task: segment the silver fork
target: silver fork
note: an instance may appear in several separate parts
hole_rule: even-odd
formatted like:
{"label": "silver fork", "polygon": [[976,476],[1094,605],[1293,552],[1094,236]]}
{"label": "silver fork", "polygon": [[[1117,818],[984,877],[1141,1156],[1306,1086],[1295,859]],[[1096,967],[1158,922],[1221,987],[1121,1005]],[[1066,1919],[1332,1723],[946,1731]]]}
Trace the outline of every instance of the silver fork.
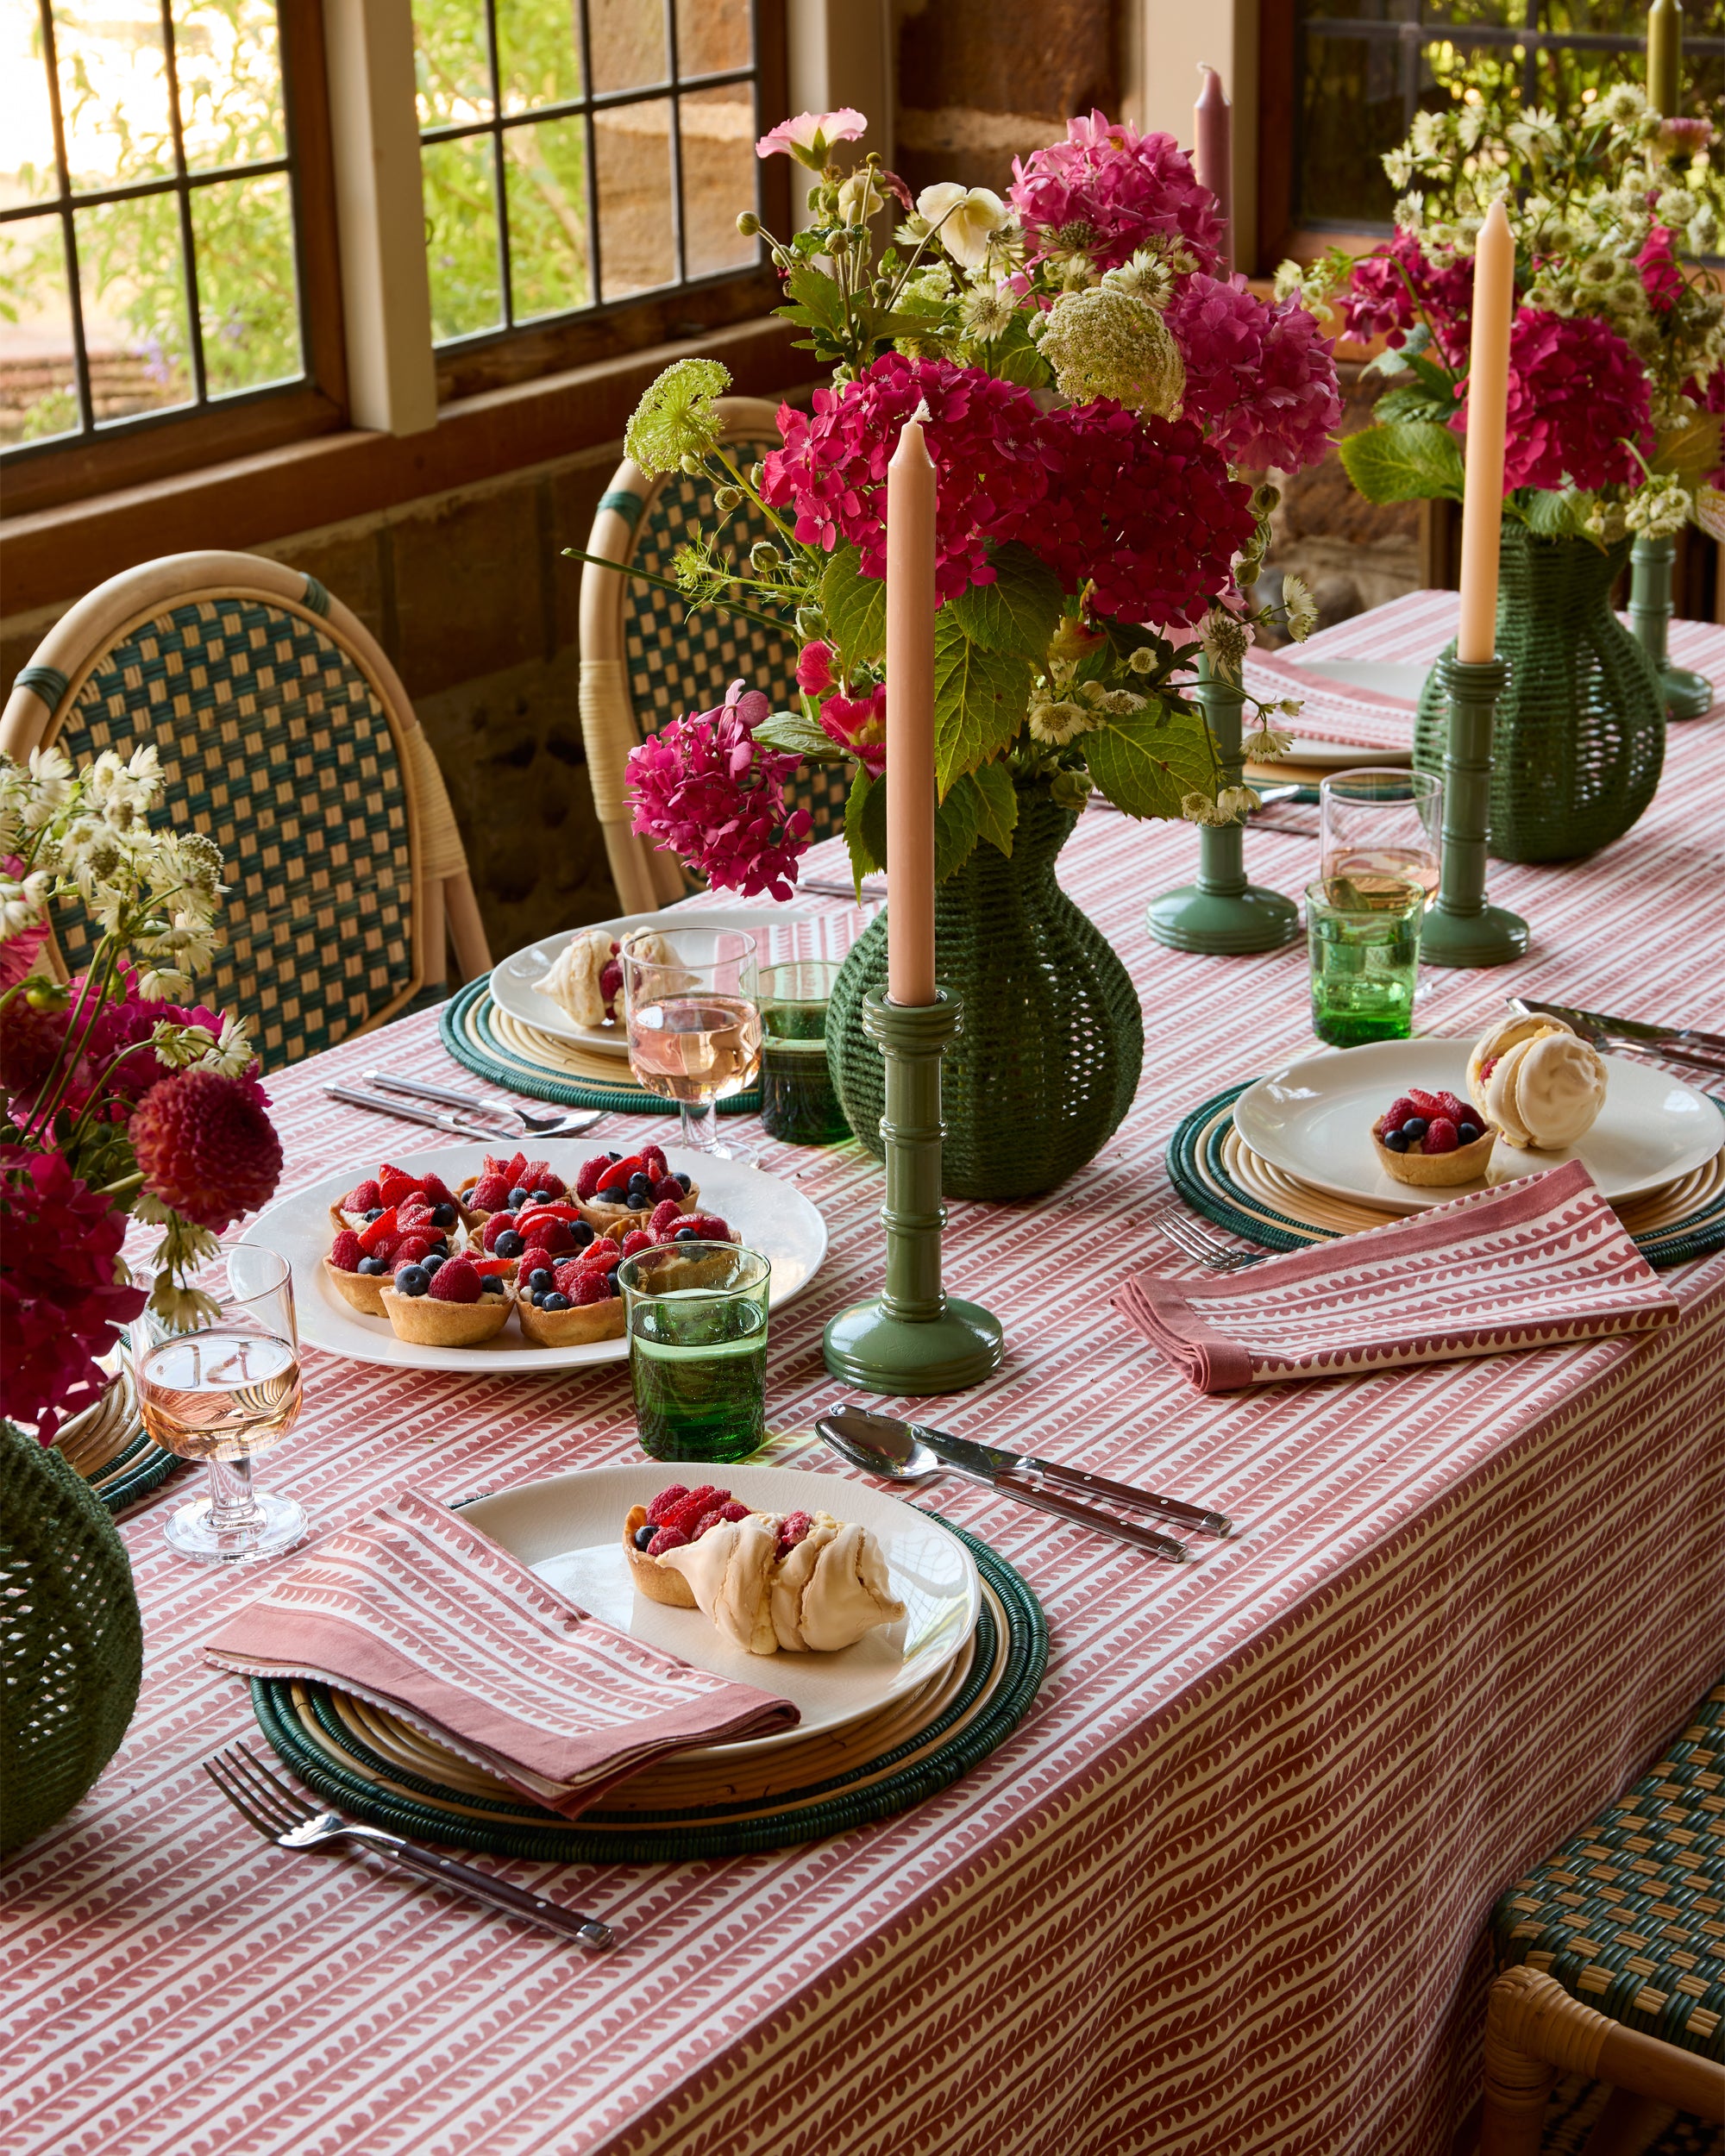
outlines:
{"label": "silver fork", "polygon": [[1251,1249],[1240,1244],[1226,1242],[1194,1218],[1170,1206],[1151,1218],[1146,1225],[1206,1270],[1225,1275],[1244,1270],[1262,1262],[1270,1253]]}
{"label": "silver fork", "polygon": [[602,1118],[603,1109],[576,1110],[536,1114],[514,1102],[488,1100],[373,1068],[362,1074],[367,1081],[384,1090],[461,1110],[512,1117],[521,1124],[525,1134],[538,1137],[558,1137],[579,1133]]}
{"label": "silver fork", "polygon": [[607,1949],[615,1943],[611,1927],[463,1864],[381,1830],[348,1821],[330,1810],[313,1808],[242,1745],[235,1743],[204,1763],[204,1770],[223,1796],[264,1839],[291,1851],[308,1851],[343,1840],[376,1850],[398,1864],[442,1882],[498,1910],[533,1921],[594,1952]]}

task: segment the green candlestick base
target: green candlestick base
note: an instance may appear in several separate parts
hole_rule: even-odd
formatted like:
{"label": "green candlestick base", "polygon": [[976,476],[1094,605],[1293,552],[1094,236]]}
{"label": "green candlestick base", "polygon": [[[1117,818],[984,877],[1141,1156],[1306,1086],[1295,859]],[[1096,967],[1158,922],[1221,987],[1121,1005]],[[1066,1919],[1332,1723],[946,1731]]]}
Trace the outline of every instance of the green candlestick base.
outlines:
{"label": "green candlestick base", "polygon": [[887,1196],[881,1213],[887,1237],[885,1293],[850,1307],[831,1319],[824,1333],[824,1356],[830,1372],[859,1388],[888,1395],[932,1395],[962,1390],[994,1373],[1002,1360],[1003,1339],[1000,1322],[978,1305],[944,1295],[941,1282],[941,1238],[946,1213],[940,1201],[942,1053],[962,1020],[958,1000],[943,988],[933,1006],[904,1007],[874,992],[863,998],[862,1031],[883,1054],[887,1105],[880,1125],[886,1145]]}
{"label": "green candlestick base", "polygon": [[1448,700],[1440,893],[1425,913],[1420,937],[1420,958],[1438,966],[1485,967],[1509,963],[1526,955],[1531,934],[1523,919],[1485,901],[1486,862],[1493,734],[1496,701],[1508,681],[1508,668],[1501,660],[1471,665],[1450,657],[1440,661]]}
{"label": "green candlestick base", "polygon": [[[1176,950],[1220,956],[1248,955],[1282,948],[1299,936],[1298,906],[1280,893],[1249,884],[1243,864],[1243,828],[1238,824],[1199,828],[1200,872],[1197,882],[1164,893],[1150,902],[1145,925],[1155,940]],[[1214,677],[1206,657],[1199,661],[1196,697],[1205,711],[1220,762],[1224,788],[1242,785],[1241,717],[1245,692]]]}
{"label": "green candlestick base", "polygon": [[1672,721],[1688,721],[1704,716],[1713,707],[1713,684],[1698,673],[1672,665],[1667,655],[1668,628],[1674,611],[1672,592],[1675,540],[1637,537],[1631,554],[1631,590],[1628,614],[1630,628],[1653,665],[1663,694],[1667,718]]}

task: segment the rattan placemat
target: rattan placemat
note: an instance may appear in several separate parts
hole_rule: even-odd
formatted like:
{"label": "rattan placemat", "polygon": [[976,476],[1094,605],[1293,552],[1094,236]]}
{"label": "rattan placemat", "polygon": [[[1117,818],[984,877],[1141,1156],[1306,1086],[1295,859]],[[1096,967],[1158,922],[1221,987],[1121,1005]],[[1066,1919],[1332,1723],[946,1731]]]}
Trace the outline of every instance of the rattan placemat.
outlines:
{"label": "rattan placemat", "polygon": [[[982,1607],[970,1650],[914,1693],[844,1732],[812,1733],[802,1740],[727,1763],[721,1749],[659,1763],[576,1821],[561,1821],[380,1711],[328,1688],[281,1680],[253,1680],[253,1704],[266,1736],[307,1785],[348,1814],[414,1838],[546,1861],[651,1863],[724,1857],[823,1838],[920,1802],[969,1770],[1004,1741],[1033,1700],[1045,1668],[1049,1635],[1041,1607],[1019,1576],[975,1536],[944,1522],[972,1551],[982,1577]],[[764,1663],[761,1683],[771,1687],[771,1663]]]}
{"label": "rattan placemat", "polygon": [[[1214,1222],[1268,1249],[1286,1251],[1388,1222],[1398,1216],[1381,1209],[1321,1194],[1260,1156],[1240,1138],[1233,1124],[1233,1107],[1250,1081],[1214,1096],[1182,1120],[1170,1139],[1165,1156],[1171,1181],[1186,1201]],[[1671,1266],[1725,1247],[1725,1150],[1703,1167],[1678,1179],[1665,1190],[1619,1208],[1624,1225],[1651,1265]]]}
{"label": "rattan placemat", "polygon": [[54,1442],[65,1460],[90,1484],[110,1512],[116,1512],[158,1488],[173,1469],[176,1457],[156,1445],[141,1425],[129,1360],[122,1347],[114,1356],[115,1382],[95,1405],[63,1426]]}
{"label": "rattan placemat", "polygon": [[[491,1082],[533,1098],[567,1106],[605,1108],[626,1112],[676,1112],[676,1106],[635,1084],[625,1059],[580,1047],[530,1026],[499,1010],[491,1000],[488,980],[480,979],[462,988],[440,1007],[439,1027],[443,1044],[459,1062]],[[759,1091],[750,1091],[715,1104],[720,1115],[758,1112]]]}

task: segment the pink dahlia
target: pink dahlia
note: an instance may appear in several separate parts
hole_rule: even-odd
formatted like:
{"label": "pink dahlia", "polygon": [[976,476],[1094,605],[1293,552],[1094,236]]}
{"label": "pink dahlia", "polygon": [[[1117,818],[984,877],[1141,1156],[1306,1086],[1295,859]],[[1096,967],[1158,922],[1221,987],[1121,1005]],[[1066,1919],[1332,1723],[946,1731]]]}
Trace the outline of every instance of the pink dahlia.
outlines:
{"label": "pink dahlia", "polygon": [[838,693],[828,698],[819,709],[819,718],[824,731],[837,743],[854,755],[872,777],[879,778],[884,773],[886,760],[885,715],[887,693],[884,683],[854,699]]}
{"label": "pink dahlia", "polygon": [[191,1069],[173,1074],[155,1084],[137,1105],[127,1128],[147,1192],[196,1224],[218,1232],[268,1200],[278,1182],[283,1162],[281,1144],[267,1112],[267,1097],[254,1078],[232,1078],[210,1069]]}
{"label": "pink dahlia", "polygon": [[807,810],[789,810],[783,787],[800,760],[757,744],[742,706],[761,693],[744,693],[740,680],[732,684],[724,705],[668,724],[630,753],[626,772],[636,804],[632,830],[671,849],[717,887],[788,899],[794,887],[796,862],[810,842],[812,825]]}
{"label": "pink dahlia", "polygon": [[[1546,310],[1521,307],[1511,329],[1504,479],[1505,492],[1525,486],[1555,490],[1570,484],[1588,492],[1618,481],[1634,483],[1642,469],[1623,437],[1632,439],[1645,454],[1653,453],[1649,385],[1641,364],[1625,341],[1603,320],[1591,317],[1563,317]],[[1465,435],[1466,401],[1449,423],[1456,432]]]}
{"label": "pink dahlia", "polygon": [[1237,466],[1295,470],[1320,461],[1343,412],[1333,358],[1333,340],[1323,336],[1312,313],[1294,298],[1270,304],[1252,293],[1241,276],[1221,281],[1199,272],[1182,281],[1165,317],[1185,363],[1185,412],[1204,420],[1208,435]]}
{"label": "pink dahlia", "polygon": [[1365,343],[1382,335],[1391,347],[1399,348],[1415,323],[1424,319],[1431,329],[1437,357],[1453,372],[1466,366],[1471,336],[1473,264],[1467,260],[1442,269],[1430,262],[1414,234],[1399,230],[1385,247],[1354,262],[1349,290],[1339,294],[1336,302],[1350,338]]}
{"label": "pink dahlia", "polygon": [[118,1259],[125,1232],[125,1217],[74,1175],[62,1155],[0,1147],[0,1332],[7,1344],[0,1363],[0,1415],[34,1424],[42,1444],[51,1444],[62,1418],[91,1405],[107,1382],[95,1358],[114,1345],[114,1329],[141,1313],[147,1293],[129,1284]]}
{"label": "pink dahlia", "polygon": [[1043,423],[1043,440],[1051,470],[1050,492],[1020,536],[1072,590],[1092,579],[1096,611],[1126,621],[1157,624],[1195,617],[1231,583],[1233,560],[1255,530],[1249,486],[1230,478],[1223,454],[1191,421],[1135,417],[1116,404],[1105,401],[1048,414]]}
{"label": "pink dahlia", "polygon": [[1038,440],[1038,410],[1031,392],[944,359],[913,360],[890,351],[842,390],[816,390],[809,416],[781,405],[778,417],[785,446],[766,456],[762,497],[770,505],[794,511],[796,540],[832,550],[844,540],[858,546],[865,574],[885,576],[886,472],[906,422],[923,403],[930,414],[924,433],[939,477],[936,584],[944,601],[974,584],[993,580],[984,541],[1013,536],[1046,488]]}
{"label": "pink dahlia", "polygon": [[1674,236],[1667,228],[1655,224],[1637,256],[1637,265],[1651,310],[1659,314],[1669,313],[1684,294],[1685,282],[1674,254]]}
{"label": "pink dahlia", "polygon": [[1214,196],[1196,179],[1189,157],[1169,134],[1142,134],[1094,109],[1088,116],[1069,119],[1066,139],[1013,162],[1014,181],[1008,193],[1029,241],[1029,258],[1082,252],[1099,270],[1117,266],[1151,240],[1182,240],[1201,270],[1214,271],[1220,264],[1223,232]]}

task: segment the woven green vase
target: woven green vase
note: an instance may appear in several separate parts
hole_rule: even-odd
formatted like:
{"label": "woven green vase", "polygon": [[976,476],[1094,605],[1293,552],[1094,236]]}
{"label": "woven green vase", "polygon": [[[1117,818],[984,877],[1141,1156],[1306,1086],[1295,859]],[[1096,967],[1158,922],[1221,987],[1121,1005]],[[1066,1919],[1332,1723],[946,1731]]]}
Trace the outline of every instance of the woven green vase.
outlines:
{"label": "woven green vase", "polygon": [[59,1453],[0,1421],[0,1852],[19,1846],[55,1822],[83,1796],[121,1743],[136,1704],[142,1669],[141,1623],[127,1551],[101,1500]]}
{"label": "woven green vase", "polygon": [[[1054,864],[1077,818],[1039,789],[1021,789],[1013,856],[980,843],[965,865],[936,890],[937,976],[962,999],[962,1031],[945,1052],[943,1072],[944,1194],[995,1200],[1030,1197],[1056,1187],[1091,1159],[1122,1120],[1133,1100],[1144,1052],[1141,1006],[1128,973],[1110,943],[1057,885]],[[828,1023],[828,1056],[837,1092],[853,1131],[878,1157],[885,1069],[879,1050],[862,1036],[862,997],[887,987],[888,923],[883,912],[852,947],[834,983]]]}
{"label": "woven green vase", "polygon": [[[1494,729],[1489,852],[1512,862],[1565,860],[1591,854],[1623,835],[1646,810],[1659,783],[1665,748],[1665,713],[1658,677],[1646,653],[1609,607],[1609,590],[1629,558],[1629,540],[1603,551],[1584,539],[1539,539],[1516,520],[1502,523],[1496,654],[1509,667],[1509,684],[1497,705]],[[1433,667],[1421,695],[1415,732],[1415,768],[1441,774],[1448,714],[1439,667]]]}

